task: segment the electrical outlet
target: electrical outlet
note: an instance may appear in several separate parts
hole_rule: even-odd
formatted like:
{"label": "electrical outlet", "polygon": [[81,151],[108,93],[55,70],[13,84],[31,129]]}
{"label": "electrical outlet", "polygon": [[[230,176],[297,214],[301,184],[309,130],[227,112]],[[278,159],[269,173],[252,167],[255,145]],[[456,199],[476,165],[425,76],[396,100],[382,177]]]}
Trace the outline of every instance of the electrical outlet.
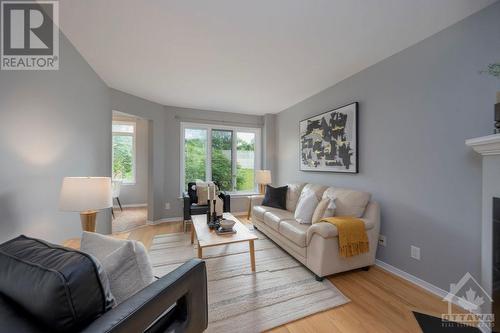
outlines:
{"label": "electrical outlet", "polygon": [[171,208],[170,205],[169,201],[168,203],[167,201],[165,204],[165,209],[168,210]]}
{"label": "electrical outlet", "polygon": [[386,247],[387,243],[387,240],[385,235],[379,235],[378,245],[379,244],[381,246]]}
{"label": "electrical outlet", "polygon": [[420,260],[421,258],[420,252],[420,248],[412,245],[411,248],[411,257],[417,260]]}

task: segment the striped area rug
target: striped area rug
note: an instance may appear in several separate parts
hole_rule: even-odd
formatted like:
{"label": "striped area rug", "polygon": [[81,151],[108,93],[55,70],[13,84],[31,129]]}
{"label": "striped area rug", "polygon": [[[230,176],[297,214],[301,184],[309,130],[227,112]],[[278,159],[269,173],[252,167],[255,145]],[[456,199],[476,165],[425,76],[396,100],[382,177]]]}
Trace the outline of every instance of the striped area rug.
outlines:
{"label": "striped area rug", "polygon": [[[209,324],[207,332],[259,332],[350,302],[327,278],[322,283],[315,280],[314,275],[293,258],[258,231],[252,230],[260,238],[255,241],[256,273],[251,272],[248,242],[205,248],[203,252],[207,267],[209,312]],[[162,276],[173,270],[189,259],[196,257],[197,249],[190,242],[190,233],[155,235],[150,251],[150,255],[155,275]]]}

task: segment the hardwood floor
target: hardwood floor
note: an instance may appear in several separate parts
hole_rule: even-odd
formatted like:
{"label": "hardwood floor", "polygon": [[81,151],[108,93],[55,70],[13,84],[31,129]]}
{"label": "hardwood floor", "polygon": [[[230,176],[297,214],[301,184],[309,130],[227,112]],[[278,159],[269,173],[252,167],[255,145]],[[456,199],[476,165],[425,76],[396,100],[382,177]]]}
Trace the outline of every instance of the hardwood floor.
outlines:
{"label": "hardwood floor", "polygon": [[[270,331],[274,333],[287,333],[346,332],[350,333],[383,332],[422,332],[412,314],[412,310],[432,315],[439,316],[447,311],[447,304],[436,296],[376,266],[367,271],[354,271],[330,276],[329,280],[352,302],[281,326]],[[128,235],[129,239],[141,240],[148,249],[154,235],[176,232],[182,232],[182,222],[175,222],[152,226],[146,226],[133,230]],[[242,222],[251,223],[244,218],[239,217]]]}

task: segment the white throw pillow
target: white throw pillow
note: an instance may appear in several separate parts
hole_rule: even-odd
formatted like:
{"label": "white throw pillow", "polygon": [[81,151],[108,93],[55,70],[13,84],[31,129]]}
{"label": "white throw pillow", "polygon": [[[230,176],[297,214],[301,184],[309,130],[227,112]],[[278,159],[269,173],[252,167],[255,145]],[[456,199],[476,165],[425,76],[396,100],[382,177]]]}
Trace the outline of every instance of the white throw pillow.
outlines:
{"label": "white throw pillow", "polygon": [[84,232],[82,236],[81,247],[81,251],[92,255],[101,263],[109,279],[111,291],[116,300],[117,304],[122,302],[154,281],[154,277],[151,263],[145,247],[141,242],[130,240],[122,240],[111,237],[89,232]]}
{"label": "white throw pillow", "polygon": [[298,201],[296,209],[294,214],[294,218],[301,224],[312,224],[312,217],[318,203],[318,199],[313,191],[306,191],[308,192],[302,193]]}
{"label": "white throw pillow", "polygon": [[335,212],[336,208],[335,200],[336,200],[334,196],[330,197],[328,197],[329,201],[329,203],[324,213],[324,216],[322,217],[331,217],[335,216]]}
{"label": "white throw pillow", "polygon": [[312,219],[312,224],[320,222],[322,218],[327,217],[331,217],[331,216],[327,214],[327,208],[330,202],[330,199],[326,198],[327,199],[322,199],[317,205],[313,214]]}

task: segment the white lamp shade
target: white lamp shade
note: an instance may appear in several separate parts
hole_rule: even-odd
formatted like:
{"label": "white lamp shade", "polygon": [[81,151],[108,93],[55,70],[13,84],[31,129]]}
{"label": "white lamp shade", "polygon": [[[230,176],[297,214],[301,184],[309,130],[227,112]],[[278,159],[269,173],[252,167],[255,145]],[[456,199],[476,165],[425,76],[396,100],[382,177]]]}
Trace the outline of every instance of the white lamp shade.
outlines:
{"label": "white lamp shade", "polygon": [[270,184],[272,183],[271,172],[270,170],[256,170],[255,179],[256,183],[259,184]]}
{"label": "white lamp shade", "polygon": [[60,198],[59,208],[63,211],[73,211],[78,212],[93,211],[108,208],[112,206],[112,190],[111,179],[108,177],[65,177],[62,184]]}

